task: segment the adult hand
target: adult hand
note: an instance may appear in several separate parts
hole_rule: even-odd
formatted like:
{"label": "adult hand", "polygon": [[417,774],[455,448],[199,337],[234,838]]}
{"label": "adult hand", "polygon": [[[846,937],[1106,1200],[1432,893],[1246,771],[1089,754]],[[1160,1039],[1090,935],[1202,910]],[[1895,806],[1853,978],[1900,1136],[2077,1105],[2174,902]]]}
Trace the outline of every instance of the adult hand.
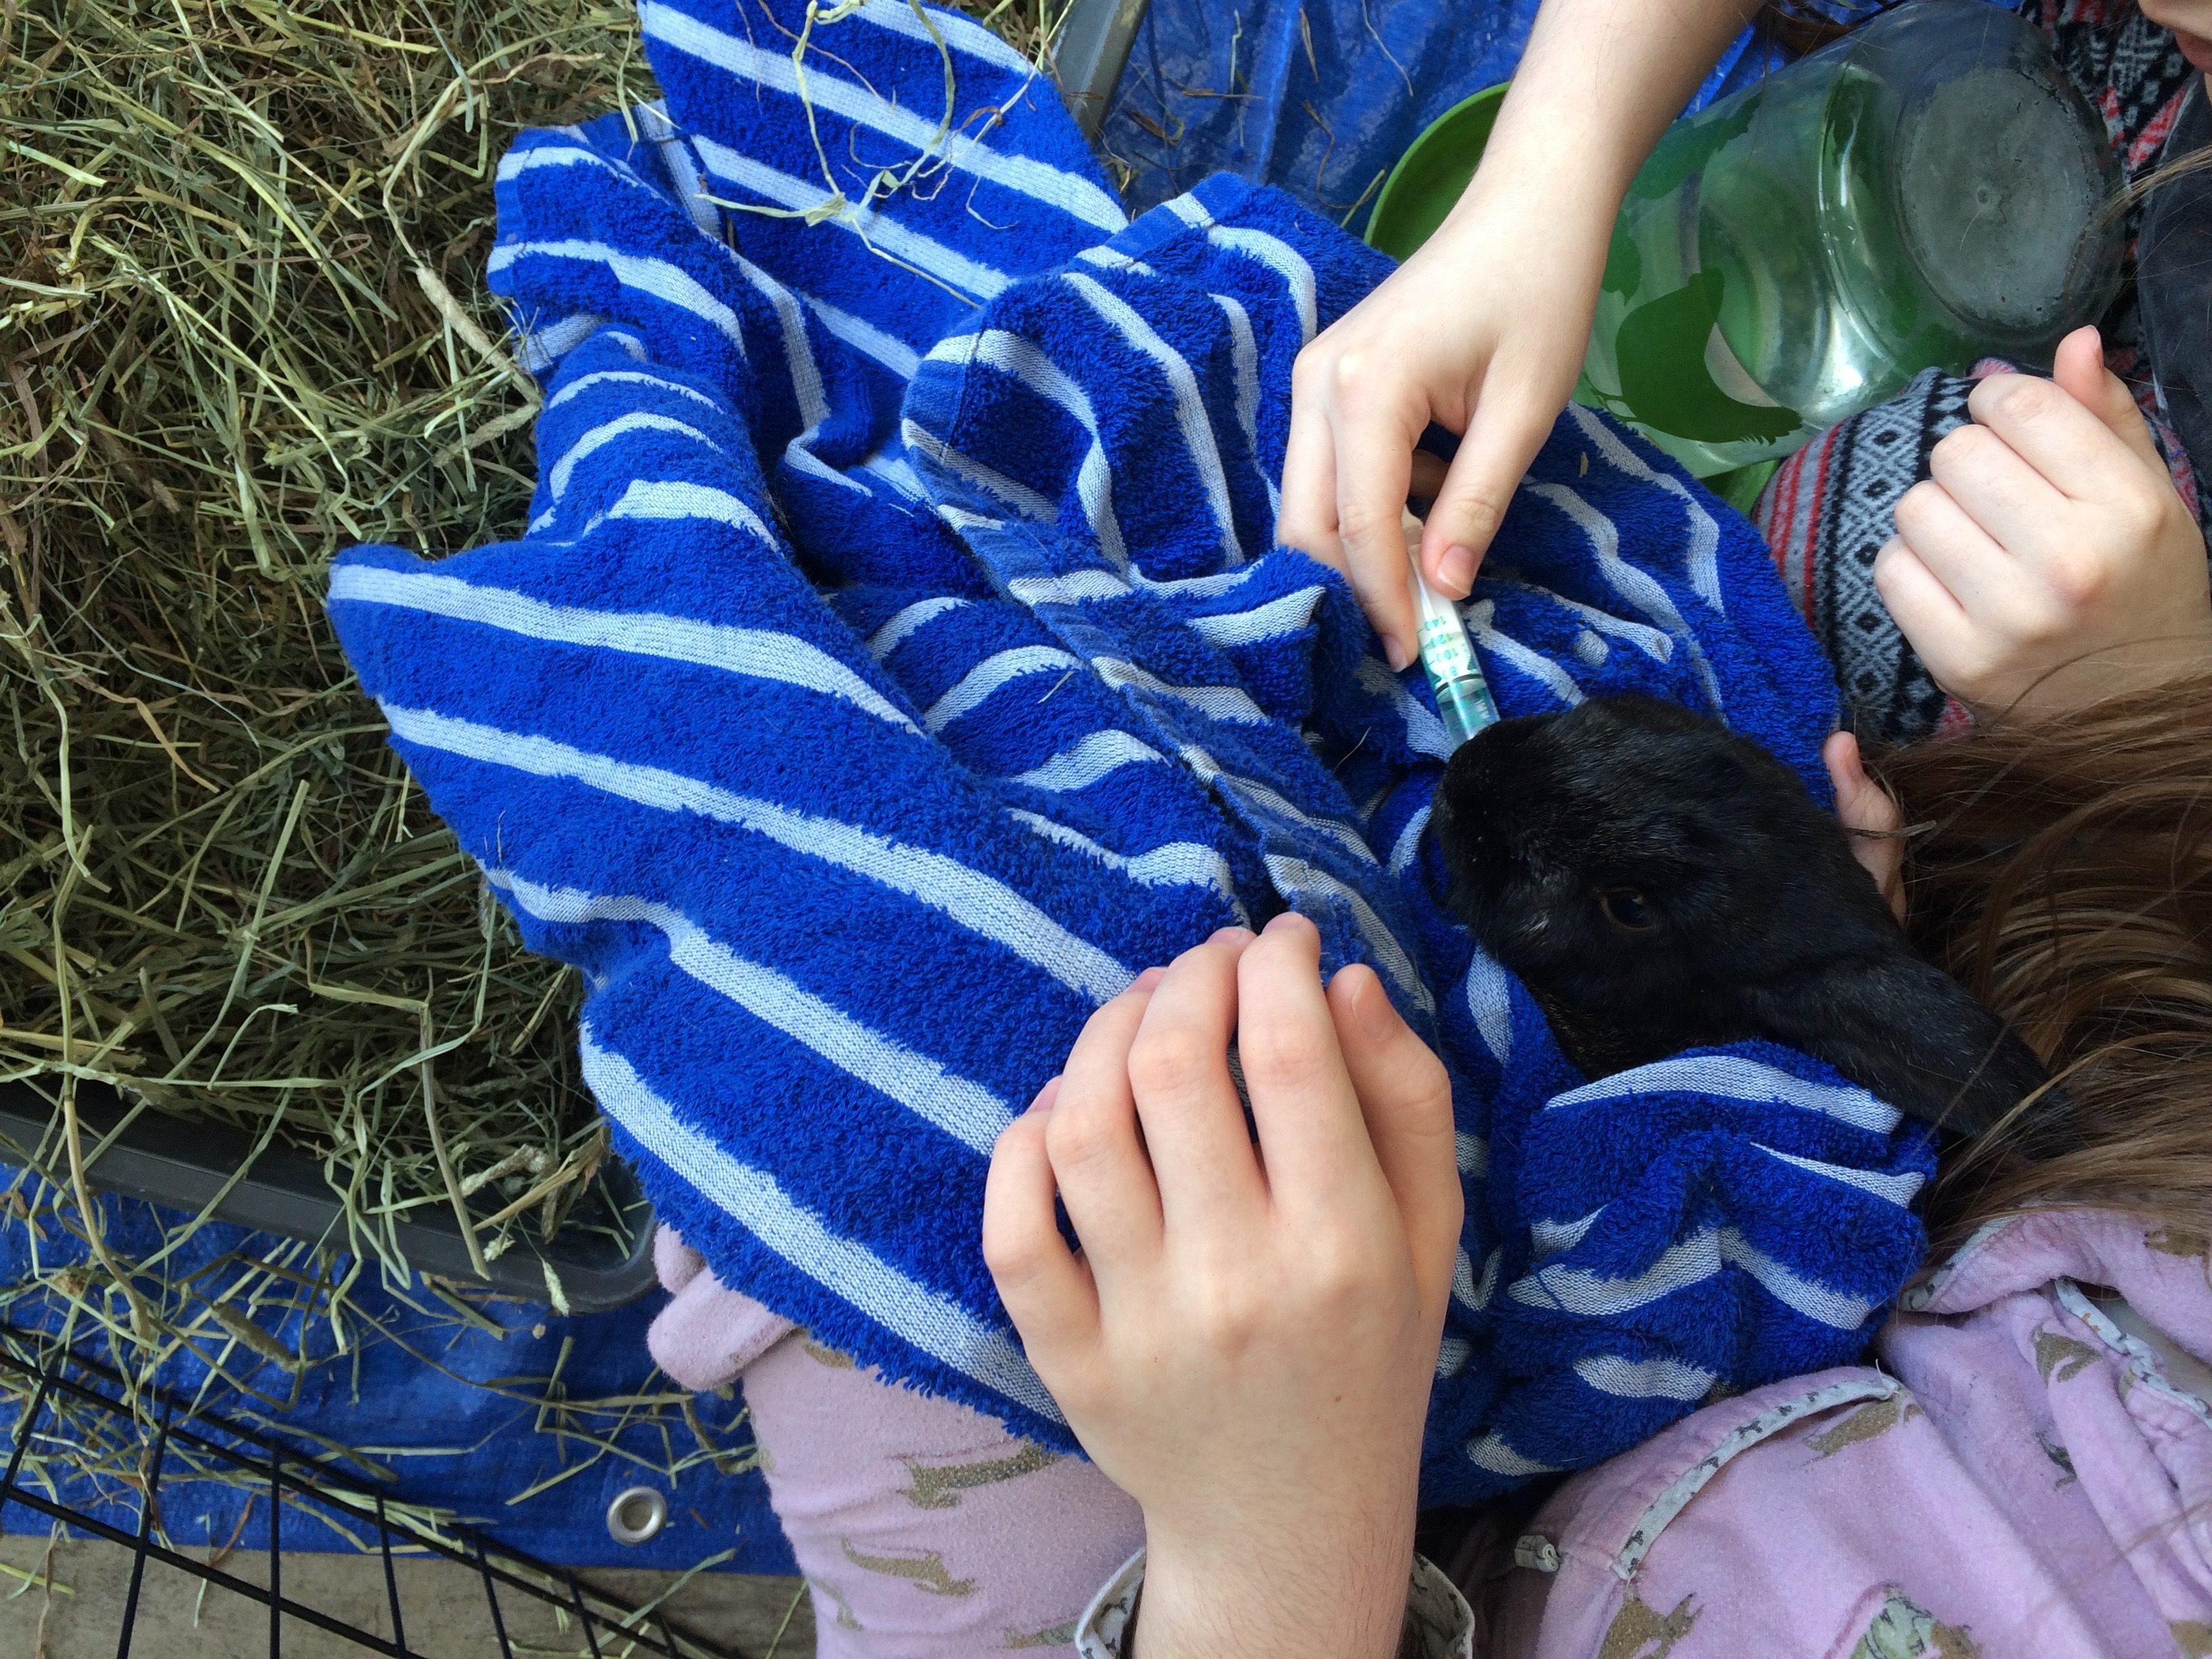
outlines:
{"label": "adult hand", "polygon": [[[1372,971],[1355,965],[1322,986],[1316,930],[1286,914],[1258,935],[1227,929],[1107,1005],[1091,1019],[1060,1078],[1000,1139],[991,1170],[982,1231],[985,1257],[1034,1364],[1093,1460],[1144,1509],[1149,1553],[1142,1613],[1144,1659],[1272,1659],[1294,1650],[1345,1659],[1390,1659],[1406,1606],[1421,1435],[1462,1214],[1448,1082],[1439,1061],[1398,1017]],[[1227,1062],[1233,1039],[1250,1099],[1255,1145]],[[1057,1193],[1083,1245],[1072,1254],[1054,1221]]]}
{"label": "adult hand", "polygon": [[2097,331],[2085,327],[2061,344],[2053,381],[2014,374],[1986,377],[1969,396],[1973,422],[1942,438],[1931,452],[1930,477],[1909,490],[1896,507],[1897,534],[1876,556],[1875,580],[1886,605],[1937,683],[1984,718],[2070,709],[2212,664],[2212,607],[2204,536],[2179,494],[2127,388],[2105,368]]}

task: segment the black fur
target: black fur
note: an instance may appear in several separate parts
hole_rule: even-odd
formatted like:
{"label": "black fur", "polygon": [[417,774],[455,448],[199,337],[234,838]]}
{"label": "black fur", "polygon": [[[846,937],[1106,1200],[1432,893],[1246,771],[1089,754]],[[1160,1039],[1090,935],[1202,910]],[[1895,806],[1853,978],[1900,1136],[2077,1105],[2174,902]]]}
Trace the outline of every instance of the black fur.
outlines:
{"label": "black fur", "polygon": [[1915,954],[1833,815],[1815,804],[1796,775],[1757,744],[1674,704],[1639,696],[1594,700],[1562,714],[1500,721],[1456,750],[1438,789],[1433,823],[1455,878],[1453,904],[1488,951],[1518,975],[1539,1001],[1568,1056],[1593,1078],[1701,1046],[1765,1037],[1811,1054],[1911,1116],[1960,1133],[1986,1129],[2046,1080],[2033,1053],[1955,981]]}

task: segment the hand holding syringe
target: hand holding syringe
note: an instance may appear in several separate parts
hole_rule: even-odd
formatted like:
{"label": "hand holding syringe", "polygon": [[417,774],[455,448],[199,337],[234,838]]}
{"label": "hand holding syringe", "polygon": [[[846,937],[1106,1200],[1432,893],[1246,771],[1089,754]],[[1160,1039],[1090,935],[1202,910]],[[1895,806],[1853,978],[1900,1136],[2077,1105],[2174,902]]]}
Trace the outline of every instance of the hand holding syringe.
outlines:
{"label": "hand holding syringe", "polygon": [[1407,511],[1404,523],[1419,657],[1429,679],[1450,746],[1453,750],[1500,718],[1455,604],[1437,592],[1421,572],[1418,555],[1423,528],[1420,520]]}

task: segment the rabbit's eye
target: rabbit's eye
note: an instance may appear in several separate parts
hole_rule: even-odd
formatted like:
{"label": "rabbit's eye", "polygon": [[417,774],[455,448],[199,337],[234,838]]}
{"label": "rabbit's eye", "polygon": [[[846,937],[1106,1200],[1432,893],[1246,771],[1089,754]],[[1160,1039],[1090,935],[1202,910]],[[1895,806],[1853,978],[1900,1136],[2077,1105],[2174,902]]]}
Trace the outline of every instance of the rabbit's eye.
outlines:
{"label": "rabbit's eye", "polygon": [[1601,905],[1607,917],[1615,926],[1628,931],[1644,931],[1652,925],[1653,919],[1641,895],[1633,890],[1617,888],[1604,890],[1600,896]]}

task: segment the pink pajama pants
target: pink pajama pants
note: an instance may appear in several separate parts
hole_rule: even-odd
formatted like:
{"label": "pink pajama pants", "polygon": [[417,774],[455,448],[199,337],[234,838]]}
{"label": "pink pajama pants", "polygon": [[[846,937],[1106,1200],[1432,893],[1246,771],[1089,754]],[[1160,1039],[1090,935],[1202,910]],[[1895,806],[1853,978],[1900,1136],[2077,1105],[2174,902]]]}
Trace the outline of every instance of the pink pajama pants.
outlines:
{"label": "pink pajama pants", "polygon": [[664,1227],[655,1247],[661,1281],[673,1298],[650,1328],[653,1358],[678,1382],[701,1391],[739,1383],[761,1449],[772,1504],[809,1586],[817,1617],[818,1659],[973,1659],[989,1652],[1068,1650],[1075,1623],[1097,1589],[1144,1541],[1138,1507],[1085,1460],[1048,1453],[976,1412],[890,1382],[715,1279],[699,1256]]}

